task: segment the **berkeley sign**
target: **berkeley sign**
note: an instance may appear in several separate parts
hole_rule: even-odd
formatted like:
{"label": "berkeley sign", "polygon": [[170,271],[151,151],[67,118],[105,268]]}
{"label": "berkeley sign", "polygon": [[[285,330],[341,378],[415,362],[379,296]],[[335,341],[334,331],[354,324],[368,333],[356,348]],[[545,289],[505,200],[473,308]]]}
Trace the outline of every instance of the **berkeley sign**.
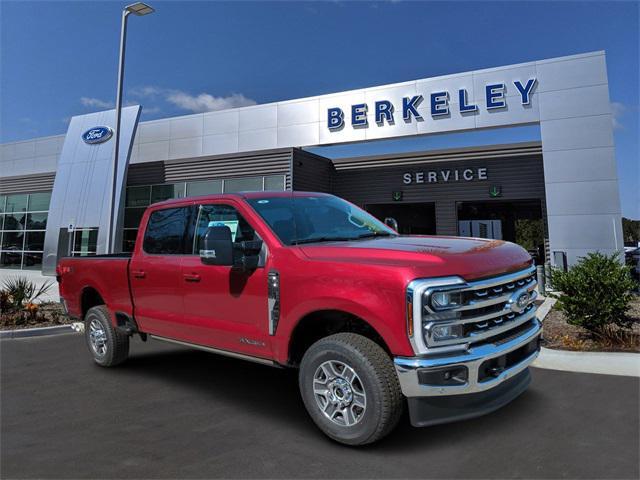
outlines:
{"label": "berkeley sign", "polygon": [[[502,83],[486,84],[485,89],[486,110],[492,110],[506,108],[507,106],[505,95],[506,84]],[[450,93],[446,90],[430,93],[430,115],[434,118],[448,117],[451,113],[450,104]],[[403,120],[408,123],[415,118],[418,122],[423,120],[421,105],[424,100],[424,96],[419,94],[411,97],[403,97],[401,107]],[[396,122],[394,117],[396,106],[386,99],[374,102],[373,109],[375,123],[379,126],[384,126],[385,120],[390,126]],[[350,105],[350,123],[353,128],[365,128],[369,126],[368,121],[369,105],[365,103]],[[327,127],[333,131],[342,129],[345,125],[345,113],[341,107],[332,107],[327,109]],[[537,82],[537,78],[531,78],[526,82],[516,81],[512,82],[520,94],[520,101],[522,105],[529,105],[531,100],[531,94]],[[468,95],[466,89],[458,89],[457,94],[457,107],[460,114],[468,114],[478,111],[478,105],[468,101]]]}

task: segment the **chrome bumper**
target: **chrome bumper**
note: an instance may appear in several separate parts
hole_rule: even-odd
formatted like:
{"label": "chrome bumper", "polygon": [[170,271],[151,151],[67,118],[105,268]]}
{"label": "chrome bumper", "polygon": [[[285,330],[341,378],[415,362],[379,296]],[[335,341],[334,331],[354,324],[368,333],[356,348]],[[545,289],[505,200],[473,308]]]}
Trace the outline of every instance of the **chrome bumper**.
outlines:
{"label": "chrome bumper", "polygon": [[[536,318],[534,325],[517,337],[501,344],[489,343],[472,347],[464,353],[453,355],[434,357],[395,357],[394,362],[403,394],[407,397],[444,396],[476,393],[492,389],[526,369],[535,359],[539,353],[539,349],[525,358],[501,372],[498,376],[479,382],[480,367],[485,361],[505,355],[536,340],[541,335],[542,325]],[[420,383],[418,371],[451,367],[466,366],[468,370],[467,382],[463,384],[442,386],[426,385]]]}

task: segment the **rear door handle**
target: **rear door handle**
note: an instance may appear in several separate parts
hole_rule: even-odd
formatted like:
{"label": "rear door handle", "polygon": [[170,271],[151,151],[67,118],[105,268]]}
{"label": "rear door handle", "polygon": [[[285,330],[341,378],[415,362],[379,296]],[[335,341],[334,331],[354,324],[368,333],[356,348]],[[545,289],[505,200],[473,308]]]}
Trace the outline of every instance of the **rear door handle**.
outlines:
{"label": "rear door handle", "polygon": [[142,270],[134,270],[136,271],[132,271],[132,275],[136,278],[140,278],[141,279],[146,277],[146,272]]}
{"label": "rear door handle", "polygon": [[197,274],[183,274],[183,277],[185,281],[190,282],[199,282],[201,277]]}

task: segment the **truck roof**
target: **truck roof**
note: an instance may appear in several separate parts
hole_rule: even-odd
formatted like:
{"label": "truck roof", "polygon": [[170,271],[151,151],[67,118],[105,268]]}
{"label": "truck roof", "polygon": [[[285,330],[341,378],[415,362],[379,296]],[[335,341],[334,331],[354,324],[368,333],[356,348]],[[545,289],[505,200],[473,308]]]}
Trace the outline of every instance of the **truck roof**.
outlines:
{"label": "truck roof", "polygon": [[249,191],[245,192],[241,192],[222,194],[214,194],[194,196],[166,200],[152,204],[151,206],[161,206],[180,205],[194,201],[212,200],[235,199],[254,199],[271,198],[288,197],[331,196],[330,194],[318,192],[288,191]]}

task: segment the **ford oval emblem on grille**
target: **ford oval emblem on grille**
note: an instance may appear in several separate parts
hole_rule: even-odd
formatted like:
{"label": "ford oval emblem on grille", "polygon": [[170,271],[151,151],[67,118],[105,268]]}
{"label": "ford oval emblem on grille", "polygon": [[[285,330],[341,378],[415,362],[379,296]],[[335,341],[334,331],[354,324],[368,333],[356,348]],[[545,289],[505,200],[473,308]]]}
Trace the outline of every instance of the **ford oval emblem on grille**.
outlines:
{"label": "ford oval emblem on grille", "polygon": [[90,144],[96,144],[105,142],[111,138],[113,134],[113,130],[109,127],[105,126],[98,126],[90,129],[83,133],[82,138],[85,143]]}
{"label": "ford oval emblem on grille", "polygon": [[521,313],[527,306],[529,302],[530,298],[529,293],[525,292],[521,293],[510,301],[511,305],[511,310],[517,313]]}

